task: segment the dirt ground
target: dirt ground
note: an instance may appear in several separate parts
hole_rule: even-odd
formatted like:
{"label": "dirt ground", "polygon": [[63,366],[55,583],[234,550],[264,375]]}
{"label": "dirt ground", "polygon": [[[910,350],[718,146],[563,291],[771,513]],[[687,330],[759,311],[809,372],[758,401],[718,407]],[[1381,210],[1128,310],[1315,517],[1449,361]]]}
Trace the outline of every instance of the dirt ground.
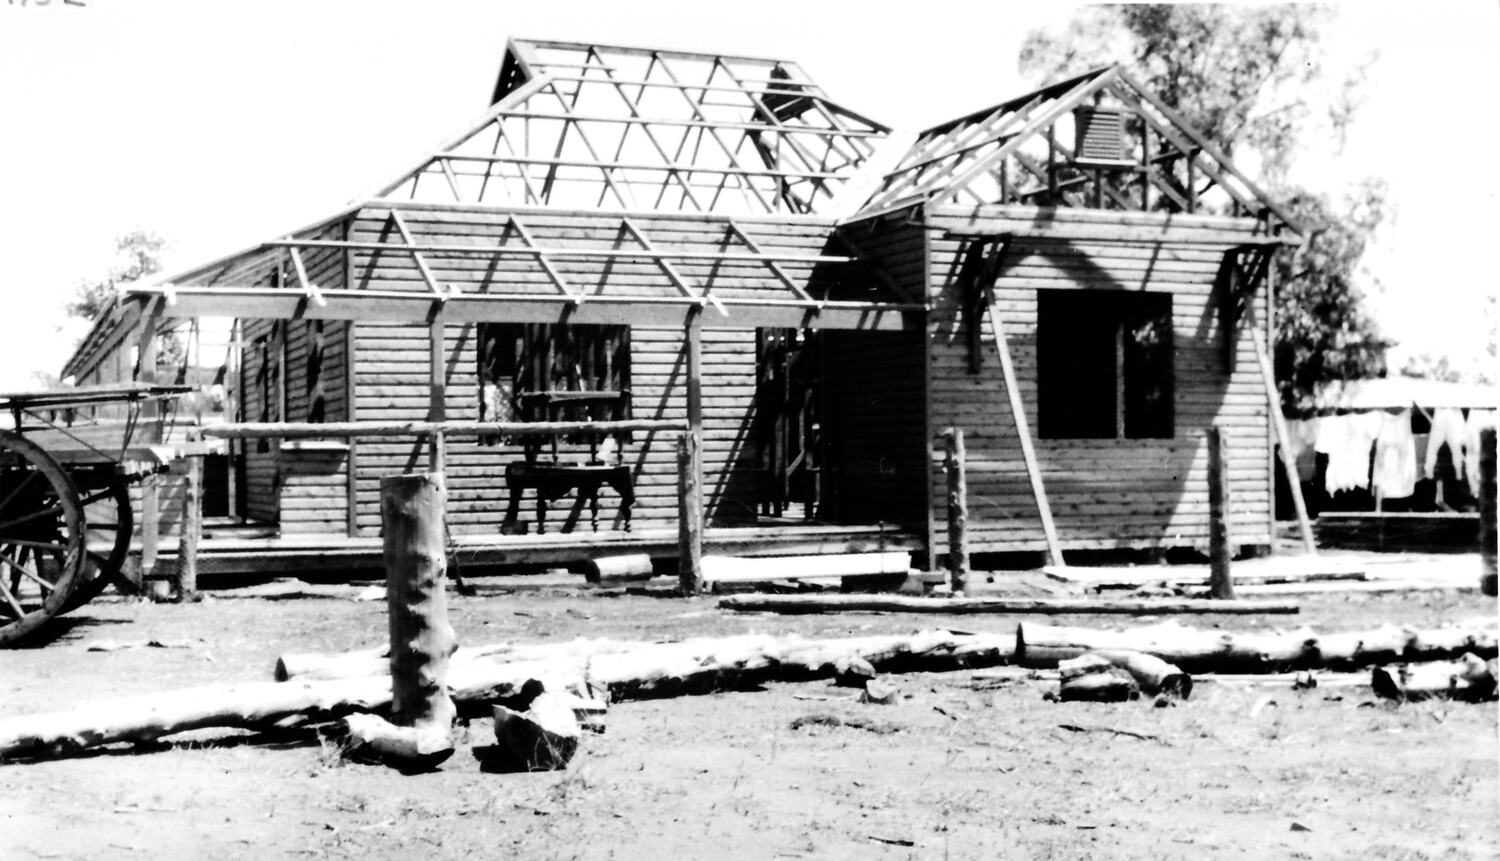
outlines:
{"label": "dirt ground", "polygon": [[[415,775],[342,761],[335,746],[308,732],[259,736],[228,731],[62,760],[0,765],[0,856],[7,858],[599,858],[1071,859],[1246,858],[1477,859],[1500,855],[1500,791],[1496,704],[1384,704],[1360,686],[1294,691],[1283,685],[1202,682],[1189,702],[1158,710],[1147,701],[1110,705],[1049,702],[1042,696],[1057,683],[1030,679],[1003,684],[966,671],[896,677],[903,698],[894,706],[864,705],[829,683],[772,684],[761,690],[614,705],[603,736],[591,736],[566,772],[485,774],[473,751],[494,741],[488,720],[466,726],[459,752],[437,772]],[[77,612],[57,637],[44,645],[0,653],[0,716],[58,710],[99,698],[268,678],[279,653],[379,646],[387,636],[383,602],[350,600],[349,593],[270,600],[217,592],[199,605],[155,605],[105,597]],[[508,592],[485,588],[479,597],[454,597],[451,614],[461,642],[471,644],[600,636],[646,640],[755,632],[830,636],[903,632],[934,627],[1013,633],[1018,617],[862,615],[782,617],[720,612],[713,598],[671,599],[562,588]],[[1496,604],[1473,591],[1309,596],[1299,617],[1204,617],[1187,623],[1247,630],[1310,625],[1319,630],[1352,630],[1388,622],[1429,625],[1495,614]],[[1106,627],[1152,620],[1072,615],[1056,622]],[[154,639],[175,647],[86,651],[100,640],[137,644]]]}

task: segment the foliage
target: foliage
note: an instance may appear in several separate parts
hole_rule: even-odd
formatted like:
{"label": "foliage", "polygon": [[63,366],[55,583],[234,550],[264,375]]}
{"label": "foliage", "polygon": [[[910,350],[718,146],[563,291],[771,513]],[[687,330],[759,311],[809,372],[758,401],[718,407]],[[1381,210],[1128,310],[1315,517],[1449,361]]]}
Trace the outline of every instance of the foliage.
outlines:
{"label": "foliage", "polygon": [[155,274],[161,270],[161,257],[166,247],[166,241],[155,232],[135,230],[116,238],[117,261],[101,279],[80,281],[76,287],[74,298],[65,307],[70,316],[93,320],[119,297],[121,285]]}
{"label": "foliage", "polygon": [[1364,309],[1355,280],[1365,248],[1384,215],[1384,184],[1368,180],[1338,207],[1321,194],[1283,184],[1298,147],[1307,142],[1308,128],[1340,145],[1359,102],[1364,68],[1332,83],[1322,65],[1321,32],[1331,13],[1324,7],[1299,4],[1254,7],[1188,4],[1086,6],[1062,33],[1039,31],[1028,34],[1019,60],[1022,71],[1047,81],[1118,61],[1227,154],[1251,165],[1308,236],[1304,247],[1278,255],[1276,266],[1276,373],[1286,409],[1306,407],[1318,385],[1329,380],[1384,376],[1387,342]]}
{"label": "foliage", "polygon": [[1040,30],[1029,33],[1021,49],[1020,71],[1041,81],[1055,80],[1119,61],[1135,78],[1183,115],[1184,119],[1232,157],[1242,150],[1256,154],[1260,177],[1271,185],[1282,182],[1297,145],[1297,131],[1314,122],[1317,112],[1308,93],[1315,93],[1330,131],[1341,141],[1356,107],[1364,69],[1356,69],[1331,92],[1317,92],[1325,81],[1320,52],[1321,27],[1331,16],[1326,8],[1306,4],[1248,7],[1203,4],[1133,5],[1086,6],[1061,34]]}
{"label": "foliage", "polygon": [[1336,211],[1326,197],[1299,190],[1284,201],[1306,235],[1306,242],[1297,249],[1277,255],[1275,313],[1277,328],[1274,356],[1277,380],[1285,410],[1301,413],[1311,407],[1314,394],[1321,385],[1335,380],[1380,377],[1386,374],[1385,351],[1393,344],[1381,336],[1362,306],[1362,294],[1352,281],[1371,234],[1384,218],[1384,186],[1378,182],[1367,182]]}

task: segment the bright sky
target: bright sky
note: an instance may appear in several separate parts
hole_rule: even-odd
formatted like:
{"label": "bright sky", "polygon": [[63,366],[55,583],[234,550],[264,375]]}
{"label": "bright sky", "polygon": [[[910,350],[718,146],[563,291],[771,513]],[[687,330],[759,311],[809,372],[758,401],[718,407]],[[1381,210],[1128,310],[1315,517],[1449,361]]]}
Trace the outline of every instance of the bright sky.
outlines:
{"label": "bright sky", "polygon": [[[393,173],[485,109],[508,36],[644,45],[778,57],[797,61],[837,101],[898,128],[914,129],[1003,100],[1026,89],[1016,70],[1017,49],[1028,29],[1064,24],[1072,6],[1026,2],[924,0],[919,4],[758,0],[737,13],[724,3],[655,0],[532,0],[263,0],[235,5],[193,0],[36,0],[6,0],[0,9],[0,167],[5,177],[0,215],[0,294],[9,326],[0,343],[0,390],[33,386],[35,371],[57,371],[81,332],[61,311],[79,279],[101,276],[112,260],[114,237],[140,226],[170,239],[169,272],[271,237],[323,216]],[[1372,298],[1382,324],[1407,353],[1450,353],[1459,364],[1478,360],[1486,338],[1477,305],[1495,286],[1494,265],[1485,253],[1500,238],[1500,181],[1491,167],[1500,130],[1492,89],[1500,77],[1500,6],[1491,0],[1428,0],[1422,3],[1360,3],[1343,7],[1330,41],[1332,70],[1380,52],[1370,71],[1366,105],[1342,155],[1315,144],[1303,155],[1299,180],[1334,194],[1364,175],[1385,176],[1397,215],[1368,261],[1384,290]]]}

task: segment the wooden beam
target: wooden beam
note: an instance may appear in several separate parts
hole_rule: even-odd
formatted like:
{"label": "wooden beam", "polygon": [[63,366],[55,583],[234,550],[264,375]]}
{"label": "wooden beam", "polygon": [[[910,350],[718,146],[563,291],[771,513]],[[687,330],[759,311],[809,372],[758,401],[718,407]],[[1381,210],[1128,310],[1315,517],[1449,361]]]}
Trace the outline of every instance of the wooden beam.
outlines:
{"label": "wooden beam", "polygon": [[[572,323],[615,324],[666,327],[682,326],[688,315],[701,306],[698,300],[680,296],[593,296],[581,306],[572,307],[573,296],[557,294],[520,295],[467,293],[451,295],[443,311],[448,323],[507,322],[557,322],[566,310]],[[795,299],[752,299],[724,297],[719,300],[730,312],[730,316],[710,315],[701,320],[704,327],[743,329],[766,327],[900,331],[921,328],[926,309],[923,305],[848,301],[807,302]],[[291,320],[306,301],[293,291],[251,287],[245,288],[209,287],[203,288],[179,288],[179,304],[170,313],[175,318],[214,317]],[[325,290],[326,307],[307,309],[305,319],[409,322],[427,324],[432,320],[433,299],[428,291]]]}
{"label": "wooden beam", "polygon": [[[439,426],[446,421],[446,328],[443,315],[439,313],[429,328],[429,399],[428,422]],[[432,472],[443,473],[446,465],[446,433],[439,427],[429,436],[429,464]]]}
{"label": "wooden beam", "polygon": [[678,439],[678,473],[679,533],[678,563],[679,589],[685,595],[696,595],[702,587],[703,513],[700,438],[693,431],[686,431]]}
{"label": "wooden beam", "polygon": [[1029,480],[1043,530],[1050,565],[1064,565],[1061,547],[1044,486],[1014,366],[1005,331],[990,287],[985,289],[990,293],[986,308],[999,358],[1011,411]]}
{"label": "wooden beam", "polygon": [[597,434],[687,430],[688,422],[681,420],[637,420],[582,422],[502,422],[451,420],[440,422],[418,421],[396,422],[385,421],[307,422],[243,422],[212,425],[199,429],[201,435],[208,438],[233,439],[255,438],[312,439],[349,437],[392,437],[428,435],[439,432],[458,435],[550,436],[593,433]]}
{"label": "wooden beam", "polygon": [[722,609],[749,612],[770,612],[786,614],[849,612],[872,613],[876,612],[958,614],[1114,614],[1137,615],[1178,614],[1298,614],[1299,605],[1289,602],[1193,599],[1134,599],[1128,600],[983,597],[920,597],[881,595],[812,594],[808,595],[741,595],[722,598],[717,605]]}
{"label": "wooden beam", "polygon": [[298,246],[289,246],[289,254],[298,281],[307,300],[320,307],[326,307],[327,303],[316,284],[312,282],[308,276]]}
{"label": "wooden beam", "polygon": [[968,514],[966,467],[966,452],[962,428],[954,427],[945,430],[945,467],[948,495],[947,515],[948,529],[948,559],[949,585],[953,592],[960,595],[966,591],[970,562],[968,536],[967,532]]}
{"label": "wooden beam", "polygon": [[[1304,550],[1310,556],[1317,554],[1317,546],[1302,490],[1295,460],[1290,449],[1291,439],[1282,411],[1280,399],[1274,376],[1274,370],[1263,335],[1259,330],[1251,332],[1263,388],[1266,396],[1268,413],[1274,432],[1274,441],[1280,454],[1280,463],[1286,477],[1293,501]],[[1270,497],[1273,509],[1275,497],[1274,491]]]}
{"label": "wooden beam", "polygon": [[1210,561],[1209,596],[1217,600],[1231,600],[1235,597],[1231,572],[1233,550],[1230,511],[1231,486],[1229,474],[1227,443],[1222,429],[1216,425],[1207,429],[1208,467],[1210,517],[1209,529]]}
{"label": "wooden beam", "polygon": [[422,243],[407,245],[379,242],[301,239],[285,239],[268,241],[265,247],[334,248],[359,251],[402,252],[423,252],[462,256],[503,256],[548,257],[562,259],[626,259],[755,263],[778,262],[813,264],[850,262],[855,258],[835,255],[812,255],[796,253],[756,253],[706,252],[679,250],[611,249],[553,247],[541,247],[532,242],[528,231],[512,215],[512,221],[528,243],[520,246],[500,245],[461,245]]}

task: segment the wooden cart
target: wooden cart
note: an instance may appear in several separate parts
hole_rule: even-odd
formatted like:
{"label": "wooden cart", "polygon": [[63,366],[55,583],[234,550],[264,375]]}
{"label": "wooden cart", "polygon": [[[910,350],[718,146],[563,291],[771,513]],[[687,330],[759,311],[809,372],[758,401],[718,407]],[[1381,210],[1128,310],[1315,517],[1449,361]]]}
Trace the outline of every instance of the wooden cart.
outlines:
{"label": "wooden cart", "polygon": [[192,390],[188,387],[126,383],[75,387],[36,392],[0,393],[0,411],[10,413],[11,429],[0,431],[0,646],[8,645],[38,630],[53,618],[87,602],[112,582],[128,585],[121,576],[134,531],[129,485],[157,472],[174,457],[172,446],[163,445],[166,414],[179,396]]}

